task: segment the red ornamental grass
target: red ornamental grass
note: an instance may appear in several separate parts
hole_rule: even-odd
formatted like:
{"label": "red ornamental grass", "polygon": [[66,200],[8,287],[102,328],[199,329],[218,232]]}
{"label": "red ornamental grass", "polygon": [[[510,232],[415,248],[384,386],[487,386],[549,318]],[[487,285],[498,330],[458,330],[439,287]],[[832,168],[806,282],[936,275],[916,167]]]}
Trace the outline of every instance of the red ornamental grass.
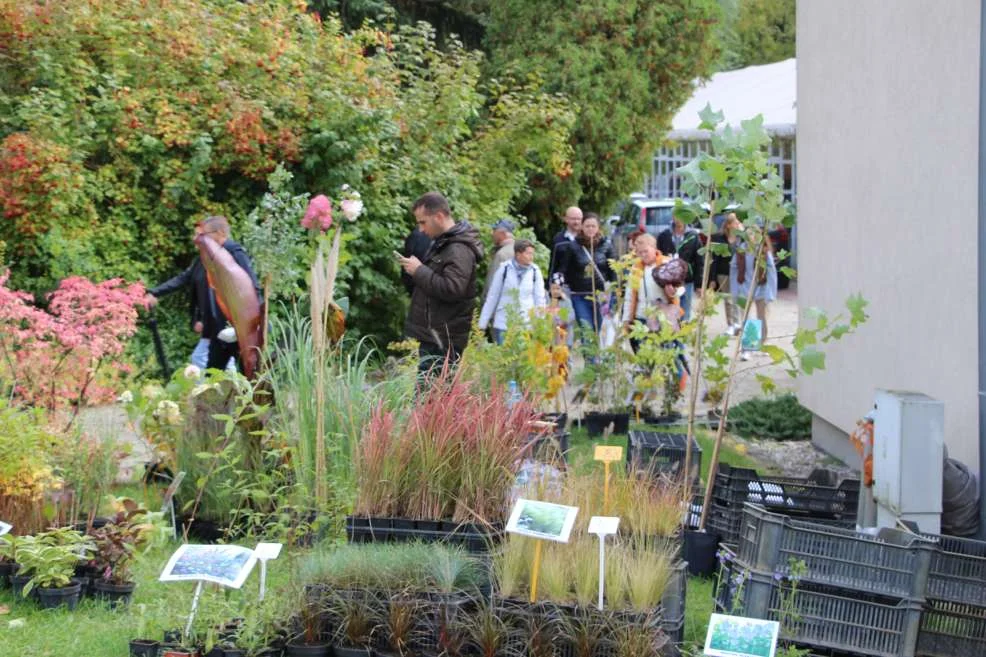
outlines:
{"label": "red ornamental grass", "polygon": [[369,420],[363,430],[355,463],[357,490],[356,514],[374,517],[386,516],[392,511],[394,482],[388,467],[388,460],[394,459],[393,448],[394,418],[392,413],[386,410],[381,402],[371,415]]}
{"label": "red ornamental grass", "polygon": [[413,409],[409,418],[407,430],[410,434],[413,446],[408,478],[408,511],[412,517],[424,519],[450,518],[454,509],[454,493],[457,488],[462,464],[462,445],[469,423],[473,421],[471,410],[473,394],[468,385],[458,374],[453,374],[446,368],[435,379],[419,404]]}
{"label": "red ornamental grass", "polygon": [[461,521],[502,522],[505,518],[507,500],[521,462],[532,438],[531,423],[537,416],[532,405],[524,400],[511,405],[505,388],[494,386],[491,393],[481,399],[474,415],[475,419],[464,446],[462,482],[457,497],[456,519]]}

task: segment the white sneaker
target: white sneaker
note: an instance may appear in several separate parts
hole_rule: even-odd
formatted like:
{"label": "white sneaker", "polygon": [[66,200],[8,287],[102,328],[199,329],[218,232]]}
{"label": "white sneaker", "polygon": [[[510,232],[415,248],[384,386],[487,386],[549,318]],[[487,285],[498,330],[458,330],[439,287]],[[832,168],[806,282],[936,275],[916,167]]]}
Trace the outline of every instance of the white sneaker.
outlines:
{"label": "white sneaker", "polygon": [[742,351],[740,355],[740,360],[743,361],[748,361],[750,360],[750,356],[749,352],[745,351]]}
{"label": "white sneaker", "polygon": [[228,326],[220,331],[217,335],[217,338],[222,341],[228,343],[235,343],[237,340],[235,328],[231,326]]}
{"label": "white sneaker", "polygon": [[739,331],[739,326],[734,324],[727,327],[725,334],[733,337],[737,335]]}

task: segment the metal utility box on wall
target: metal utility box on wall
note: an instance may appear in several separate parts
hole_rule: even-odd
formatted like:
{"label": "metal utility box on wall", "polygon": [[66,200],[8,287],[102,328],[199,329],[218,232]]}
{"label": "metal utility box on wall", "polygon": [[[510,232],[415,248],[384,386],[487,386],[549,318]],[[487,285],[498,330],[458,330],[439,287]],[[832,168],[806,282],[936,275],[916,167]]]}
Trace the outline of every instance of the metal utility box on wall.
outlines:
{"label": "metal utility box on wall", "polygon": [[922,532],[940,534],[940,519],[942,507],[942,490],[944,435],[944,404],[921,393],[877,390],[874,421],[873,492],[877,505],[877,522],[879,526],[895,527],[897,518],[916,522]]}

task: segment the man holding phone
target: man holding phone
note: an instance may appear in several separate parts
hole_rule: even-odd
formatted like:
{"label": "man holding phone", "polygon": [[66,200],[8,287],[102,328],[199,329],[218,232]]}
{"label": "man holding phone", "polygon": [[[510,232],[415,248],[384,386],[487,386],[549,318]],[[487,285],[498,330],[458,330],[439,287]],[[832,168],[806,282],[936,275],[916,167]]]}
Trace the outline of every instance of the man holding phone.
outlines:
{"label": "man holding phone", "polygon": [[417,199],[412,208],[418,229],[433,242],[422,260],[415,256],[405,257],[395,251],[394,255],[405,272],[411,276],[414,285],[409,312],[405,324],[405,335],[419,342],[420,371],[426,372],[435,367],[442,367],[446,360],[457,361],[468,340],[477,293],[476,266],[484,254],[478,231],[467,222],[454,222],[446,197],[437,192],[429,192]]}

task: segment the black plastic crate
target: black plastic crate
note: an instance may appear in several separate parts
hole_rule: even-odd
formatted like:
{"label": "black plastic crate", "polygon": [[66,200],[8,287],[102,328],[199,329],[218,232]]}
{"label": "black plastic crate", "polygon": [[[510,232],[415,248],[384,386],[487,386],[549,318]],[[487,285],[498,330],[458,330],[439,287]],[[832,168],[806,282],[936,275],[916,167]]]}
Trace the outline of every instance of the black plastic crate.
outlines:
{"label": "black plastic crate", "polygon": [[917,642],[916,656],[921,657],[981,657],[986,654],[986,608],[979,606],[935,600],[930,600],[923,614]]}
{"label": "black plastic crate", "polygon": [[833,527],[770,512],[756,505],[745,504],[738,539],[738,555],[741,563],[757,571],[787,574],[792,561],[806,564],[803,579],[819,584],[892,596],[917,599],[926,597],[931,559],[938,549],[934,542],[911,533],[885,528],[875,535],[859,533],[853,529]]}
{"label": "black plastic crate", "polygon": [[346,532],[348,540],[353,543],[398,542],[418,541],[427,543],[438,542],[462,546],[467,550],[474,553],[486,553],[502,541],[505,534],[501,526],[489,527],[468,523],[458,523],[451,521],[422,521],[399,518],[371,518],[355,516],[346,516]]}
{"label": "black plastic crate", "polygon": [[729,551],[722,563],[714,594],[716,609],[723,612],[781,622],[781,639],[809,647],[875,657],[910,657],[914,656],[922,615],[922,601],[889,597],[800,582],[796,592],[792,592],[791,584],[781,577],[744,568]]}
{"label": "black plastic crate", "polygon": [[986,608],[986,542],[957,537],[925,535],[939,543],[941,549],[932,556],[928,588],[928,597],[934,599],[967,604]]}
{"label": "black plastic crate", "polygon": [[721,463],[716,472],[712,498],[721,505],[741,507],[747,502],[757,504],[770,510],[787,515],[803,515],[815,518],[856,519],[860,484],[859,479],[847,479],[835,484],[834,475],[830,470],[818,469],[807,478],[780,477],[761,475],[752,469],[734,467]]}
{"label": "black plastic crate", "polygon": [[[627,437],[626,460],[628,469],[632,468],[674,477],[680,477],[684,465],[687,434],[664,432],[635,430],[628,433]],[[697,481],[701,469],[702,451],[693,436],[690,468],[693,481]]]}

